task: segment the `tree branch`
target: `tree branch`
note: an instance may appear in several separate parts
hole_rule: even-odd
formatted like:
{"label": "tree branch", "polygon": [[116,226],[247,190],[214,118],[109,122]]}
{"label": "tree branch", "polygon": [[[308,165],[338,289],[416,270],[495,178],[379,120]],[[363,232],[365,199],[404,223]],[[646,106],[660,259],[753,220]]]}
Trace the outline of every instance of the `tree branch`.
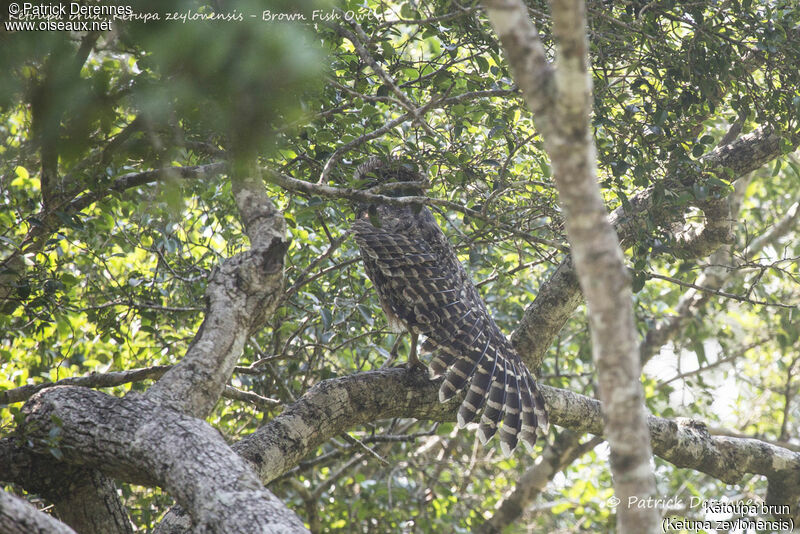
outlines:
{"label": "tree branch", "polygon": [[[629,502],[629,497],[646,498],[655,494],[655,480],[650,463],[651,452],[646,424],[636,328],[633,314],[631,284],[617,235],[609,220],[596,178],[596,163],[590,120],[592,105],[592,85],[589,73],[586,10],[583,0],[556,0],[552,2],[553,33],[557,48],[557,67],[551,71],[543,52],[543,46],[522,2],[509,0],[486,0],[489,18],[498,34],[517,81],[540,129],[553,169],[553,175],[565,213],[565,222],[573,259],[589,311],[593,353],[597,374],[599,395],[603,402],[606,435],[611,449],[610,464],[616,493],[622,502]],[[617,511],[620,532],[655,531],[660,519],[655,509],[619,507]],[[543,94],[541,78],[552,81],[550,91]],[[541,104],[554,94],[551,107]]]}
{"label": "tree branch", "polygon": [[38,454],[22,446],[22,442],[16,438],[2,438],[0,442],[0,481],[14,483],[31,493],[37,494],[53,504],[56,516],[79,532],[89,534],[132,533],[131,523],[113,480],[91,467],[68,465],[59,461],[52,453]]}
{"label": "tree branch", "polygon": [[[358,35],[358,38],[341,26],[337,26],[336,31],[351,41],[358,54],[365,63],[370,66],[387,87],[388,86],[397,98],[398,103],[412,115],[415,122],[421,126],[428,133],[434,137],[437,137],[437,133],[427,124],[418,110],[420,109],[398,86],[389,74],[379,65],[366,48],[362,41],[367,42],[369,38],[357,22],[353,20],[349,21],[351,26]],[[339,13],[343,14],[340,9]]]}
{"label": "tree branch", "polygon": [[[521,356],[532,369],[538,369],[546,352],[561,329],[577,306],[583,301],[571,257],[567,256],[562,261],[551,278],[541,286],[535,300],[526,309],[518,327],[511,338]],[[728,166],[734,173],[730,180],[737,180],[766,163],[780,156],[780,138],[773,133],[771,127],[761,127],[729,144],[711,151],[703,160],[708,170],[716,171]],[[610,218],[622,242],[627,246],[634,242],[645,224],[643,217],[650,216],[655,224],[665,226],[676,220],[669,210],[654,210],[655,188],[651,187],[630,198],[628,206],[620,206],[612,212]],[[689,188],[704,179],[702,173],[696,169],[683,169],[680,175],[671,176],[670,180]]]}
{"label": "tree branch", "polygon": [[[54,382],[48,382],[37,384],[31,384],[0,392],[0,404],[11,404],[25,401],[41,390],[58,386],[65,386],[69,385],[93,388],[115,387],[124,384],[151,379],[158,379],[173,367],[169,365],[157,366],[104,373],[93,373],[87,376],[68,377]],[[253,404],[262,410],[277,405],[279,401],[247,391],[241,391],[227,384],[222,393],[223,397]],[[257,368],[237,368],[240,372],[261,373]]]}
{"label": "tree branch", "polygon": [[700,206],[705,218],[702,225],[688,225],[683,229],[675,234],[675,243],[669,247],[669,251],[678,258],[695,258],[706,257],[716,251],[720,246],[732,244],[734,240],[734,219],[731,215],[727,198],[716,198],[703,202]]}
{"label": "tree branch", "polygon": [[41,222],[32,226],[18,248],[0,263],[0,311],[8,311],[9,306],[14,306],[10,297],[14,287],[14,282],[23,276],[27,269],[24,256],[41,250],[52,234],[57,229],[60,218],[55,215],[56,210],[70,215],[77,213],[105,197],[113,191],[121,191],[158,181],[169,175],[187,179],[202,178],[223,172],[227,167],[227,163],[222,162],[205,165],[182,167],[173,167],[126,174],[118,178],[106,186],[101,186],[70,201],[62,199],[53,206],[54,199],[33,218]]}
{"label": "tree branch", "polygon": [[[34,396],[22,410],[29,415],[20,430],[28,437],[37,435],[44,444],[52,429],[53,421],[61,421],[57,438],[68,462],[86,463],[86,457],[104,459],[97,467],[124,479],[163,485],[192,516],[195,531],[283,532],[305,530],[297,518],[262,488],[245,463],[228,448],[216,432],[209,433],[201,421],[179,415],[171,409],[203,418],[213,407],[223,390],[250,333],[260,326],[276,305],[283,286],[283,258],[289,243],[285,240],[285,221],[272,204],[256,169],[236,166],[232,173],[234,196],[252,248],[226,261],[212,273],[207,290],[208,305],[205,320],[184,358],[151,387],[143,398],[131,393],[121,400],[91,390],[59,387],[48,389]],[[199,467],[179,460],[187,451],[201,451],[207,456]],[[157,178],[155,174],[141,174],[119,183],[129,185]],[[103,430],[84,435],[79,428],[99,429],[104,426]]]}
{"label": "tree branch", "polygon": [[207,309],[203,323],[183,359],[169,371],[146,392],[148,396],[183,412],[203,418],[209,413],[222,393],[251,332],[262,324],[278,303],[283,287],[283,262],[288,243],[285,237],[285,221],[269,199],[259,173],[253,168],[233,170],[233,188],[235,200],[251,243],[251,249],[226,260],[212,272],[206,289]]}
{"label": "tree branch", "polygon": [[[675,309],[674,315],[660,322],[648,331],[644,340],[640,347],[640,358],[643,363],[655,355],[662,346],[672,339],[687,321],[695,317],[697,313],[708,301],[712,295],[763,305],[774,305],[763,301],[755,301],[720,290],[735,276],[736,265],[731,253],[730,247],[723,247],[712,255],[710,263],[690,286],[690,290],[684,293]],[[800,218],[800,203],[795,202],[789,209],[783,218],[767,232],[753,240],[747,248],[744,255],[745,259],[755,257],[766,245],[783,236],[794,228]],[[735,182],[735,191],[731,199],[730,214],[738,214],[740,199],[750,181],[746,179]],[[682,281],[670,279],[675,281],[683,285]],[[782,307],[787,305],[773,304]]]}
{"label": "tree branch", "polygon": [[[438,381],[430,381],[424,371],[393,368],[367,372],[320,382],[278,416],[232,447],[254,465],[264,483],[268,483],[286,472],[326,441],[352,427],[372,421],[401,417],[440,421],[454,421],[460,398],[455,398],[444,404],[438,402]],[[746,473],[756,474],[800,488],[800,453],[755,439],[710,435],[701,422],[684,419],[672,420],[648,415],[647,422],[654,453],[677,466],[703,472],[730,484],[738,483]],[[600,401],[570,391],[541,385],[542,392],[546,399],[551,422],[576,432],[603,435],[603,420]]]}
{"label": "tree branch", "polygon": [[126,174],[119,177],[105,187],[99,187],[78,197],[68,204],[66,212],[71,213],[76,213],[105,197],[113,191],[120,192],[159,181],[167,177],[178,177],[184,179],[204,179],[225,172],[228,163],[222,162],[201,165],[177,167],[170,167]]}
{"label": "tree branch", "polygon": [[[317,384],[275,418],[231,447],[252,464],[264,485],[281,477],[325,442],[353,427],[374,421],[395,418],[413,418],[436,421],[453,421],[461,399],[457,396],[446,404],[438,401],[438,381],[432,381],[421,370],[392,368],[355,374],[345,377],[325,380]],[[795,484],[800,488],[800,454],[756,439],[744,439],[710,435],[702,424],[691,420],[674,421],[648,415],[647,422],[653,450],[657,455],[679,467],[690,468],[710,475],[727,483],[738,483],[746,473],[764,475],[776,483]],[[551,422],[579,433],[604,434],[600,401],[570,391],[541,385]],[[174,508],[168,515],[170,522],[179,522],[182,511]],[[782,503],[793,504],[792,511],[797,509],[790,492]],[[185,532],[178,529],[165,532]]]}
{"label": "tree branch", "polygon": [[[203,421],[166,408],[147,396],[130,394],[121,400],[93,390],[71,387],[56,387],[38,393],[23,408],[24,420],[18,430],[37,451],[44,452],[54,449],[60,451],[65,461],[99,469],[113,477],[144,485],[159,485],[169,492],[192,516],[194,532],[305,532],[303,525],[284,505],[263,487],[248,465],[230,449],[219,432]],[[53,428],[57,428],[57,441],[53,442]]]}
{"label": "tree branch", "polygon": [[7,534],[75,534],[74,530],[46,513],[38,510],[32,505],[23,499],[12,495],[0,489],[0,531]]}
{"label": "tree branch", "polygon": [[492,517],[476,528],[474,532],[481,534],[500,534],[504,528],[519,519],[526,509],[544,490],[546,486],[555,476],[578,458],[605,440],[596,436],[585,443],[580,443],[581,434],[565,430],[558,434],[554,442],[545,446],[539,460],[521,476],[512,492],[501,501]]}
{"label": "tree branch", "polygon": [[134,369],[123,371],[103,373],[96,373],[86,376],[69,377],[57,381],[38,384],[30,384],[0,392],[0,404],[10,404],[25,401],[41,390],[57,386],[64,386],[71,385],[91,388],[106,387],[113,387],[128,383],[160,378],[172,366],[153,366],[153,367]]}
{"label": "tree branch", "polygon": [[297,179],[275,171],[264,169],[265,180],[290,191],[332,199],[346,199],[360,202],[396,205],[432,205],[444,207],[454,211],[463,213],[473,218],[484,221],[531,243],[539,244],[565,251],[569,248],[561,242],[534,236],[505,224],[498,223],[496,217],[485,214],[452,201],[424,196],[409,196],[395,197],[376,193],[371,190],[365,190],[346,187],[337,187],[319,183],[313,183]]}

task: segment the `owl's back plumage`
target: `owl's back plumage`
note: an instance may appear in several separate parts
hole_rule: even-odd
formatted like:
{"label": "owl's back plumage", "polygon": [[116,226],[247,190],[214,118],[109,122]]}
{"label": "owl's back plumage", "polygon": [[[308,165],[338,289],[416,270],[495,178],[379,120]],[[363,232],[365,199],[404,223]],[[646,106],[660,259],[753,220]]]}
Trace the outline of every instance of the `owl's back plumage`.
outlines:
{"label": "owl's back plumage", "polygon": [[[482,412],[478,434],[484,444],[498,431],[504,454],[511,454],[520,439],[532,448],[536,440],[536,427],[547,428],[547,420],[544,401],[530,373],[492,318],[471,280],[430,211],[419,205],[394,206],[383,204],[359,208],[352,230],[361,253],[367,274],[375,287],[390,323],[399,323],[410,332],[427,336],[423,349],[434,354],[428,368],[432,377],[445,376],[439,391],[440,401],[445,402],[467,386],[467,393],[458,412],[458,424],[463,427]],[[378,181],[407,181],[412,174],[407,170],[372,160],[357,170],[357,178],[370,174]]]}

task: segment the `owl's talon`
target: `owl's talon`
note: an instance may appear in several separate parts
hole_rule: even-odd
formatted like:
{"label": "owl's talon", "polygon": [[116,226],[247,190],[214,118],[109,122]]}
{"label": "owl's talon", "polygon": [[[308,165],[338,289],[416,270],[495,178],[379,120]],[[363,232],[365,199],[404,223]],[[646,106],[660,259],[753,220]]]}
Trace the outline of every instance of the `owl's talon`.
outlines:
{"label": "owl's talon", "polygon": [[415,361],[409,361],[403,366],[408,370],[412,370],[416,368],[427,374],[428,372],[428,368],[426,364],[417,358]]}
{"label": "owl's talon", "polygon": [[418,334],[411,333],[410,346],[410,351],[408,356],[408,360],[406,366],[407,369],[412,369],[415,367],[419,368],[424,371],[427,371],[427,367],[425,363],[421,361],[418,357],[417,350]]}

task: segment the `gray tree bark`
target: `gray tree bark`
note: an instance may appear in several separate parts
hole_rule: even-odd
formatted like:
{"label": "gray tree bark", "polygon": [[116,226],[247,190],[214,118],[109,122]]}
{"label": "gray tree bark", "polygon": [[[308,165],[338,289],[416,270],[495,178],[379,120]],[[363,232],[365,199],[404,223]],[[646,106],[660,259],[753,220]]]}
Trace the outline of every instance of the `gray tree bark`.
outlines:
{"label": "gray tree bark", "polygon": [[205,319],[184,358],[147,391],[147,395],[180,411],[200,417],[207,416],[219,398],[252,330],[262,325],[265,318],[273,312],[283,290],[283,257],[289,245],[285,237],[286,228],[284,218],[276,209],[267,195],[257,168],[252,167],[239,176],[235,170],[232,177],[234,197],[251,243],[251,250],[224,261],[211,275],[206,292],[208,302]]}
{"label": "gray tree bark", "polygon": [[66,463],[90,466],[116,478],[143,485],[163,487],[190,513],[195,532],[288,532],[305,530],[302,523],[278,500],[265,489],[247,463],[232,451],[219,433],[204,421],[164,407],[146,396],[131,394],[121,399],[91,390],[73,387],[55,387],[37,394],[24,406],[25,420],[19,431],[30,441],[45,448],[54,419],[60,421],[59,448]]}
{"label": "gray tree bark", "polygon": [[[285,238],[285,222],[272,204],[255,168],[235,168],[232,173],[234,196],[251,243],[251,249],[228,260],[213,272],[207,290],[208,305],[204,322],[183,360],[164,374],[144,395],[130,394],[121,399],[79,387],[55,387],[43,390],[32,397],[22,409],[26,417],[18,432],[34,453],[45,455],[54,448],[61,452],[65,463],[95,468],[110,476],[136,483],[162,486],[188,511],[194,532],[306,532],[302,522],[266,489],[247,463],[226,444],[218,432],[196,417],[205,417],[219,398],[242,351],[246,337],[271,314],[283,291],[283,259],[288,244]],[[57,434],[57,446],[53,446],[53,430]]]}
{"label": "gray tree bark", "polygon": [[[365,422],[399,417],[441,421],[454,421],[460,398],[455,398],[446,403],[438,403],[438,381],[430,381],[423,371],[394,368],[368,372],[321,381],[278,416],[232,447],[254,465],[265,484],[283,475],[324,442],[348,429]],[[800,453],[756,439],[710,435],[702,423],[686,419],[671,420],[647,415],[647,426],[655,454],[679,467],[691,468],[731,484],[739,482],[747,474],[759,474],[785,486],[800,488]],[[602,436],[604,432],[600,401],[570,391],[541,385],[552,423],[576,432]],[[793,511],[798,509],[797,496],[788,492],[783,503],[792,505]]]}
{"label": "gray tree bark", "polygon": [[[590,121],[592,97],[592,86],[589,71],[585,5],[583,0],[556,0],[552,2],[553,32],[556,45],[556,62],[553,67],[547,60],[536,30],[523,3],[517,0],[486,0],[488,17],[499,37],[526,101],[531,108],[553,168],[553,175],[565,213],[565,222],[573,260],[588,309],[594,359],[597,371],[598,392],[603,404],[605,435],[610,447],[610,465],[614,480],[615,493],[622,503],[630,503],[630,498],[647,499],[655,495],[655,480],[650,462],[652,455],[646,421],[638,349],[638,340],[633,313],[631,283],[617,235],[610,221],[597,183],[595,154]],[[617,519],[620,532],[655,532],[661,521],[656,508],[617,506]]]}
{"label": "gray tree bark", "polygon": [[[238,173],[235,177],[235,198],[252,243],[251,251],[228,260],[216,270],[209,286],[209,305],[204,324],[182,362],[144,395],[118,399],[80,388],[55,388],[38,393],[26,406],[27,419],[21,430],[35,444],[31,451],[10,440],[0,440],[0,471],[10,481],[16,455],[23,454],[42,471],[50,470],[50,481],[73,479],[81,503],[55,495],[56,509],[71,524],[89,525],[92,532],[127,532],[131,528],[107,475],[149,485],[162,485],[190,512],[173,531],[278,532],[304,531],[298,519],[260,485],[249,464],[239,459],[214,430],[197,419],[207,414],[221,393],[248,334],[271,313],[282,292],[282,261],[286,246],[282,217],[274,210],[259,181]],[[285,474],[323,442],[357,424],[389,417],[412,417],[452,421],[457,400],[441,406],[436,395],[437,384],[418,374],[388,370],[322,382],[261,430],[232,447],[257,468],[262,483]],[[749,473],[765,475],[769,481],[768,502],[800,506],[800,457],[797,453],[757,440],[709,435],[701,423],[648,417],[647,424],[654,452],[676,465],[701,471],[733,484]],[[570,6],[563,2],[558,36],[564,56],[574,55],[561,82],[536,41],[533,25],[515,36],[508,57],[543,74],[524,87],[525,96],[540,95],[532,104],[541,131],[556,130],[559,125],[548,118],[561,85],[583,90],[581,66],[573,60],[582,52]],[[576,269],[568,256],[528,310],[513,339],[519,351],[533,369],[581,299]],[[719,147],[704,157],[705,171],[731,170],[734,180],[780,155],[780,136],[766,126]],[[603,433],[599,402],[562,390],[544,388],[554,423],[581,432]],[[616,210],[611,219],[624,243],[633,242],[642,214],[654,207],[652,191],[644,191],[627,208]],[[687,255],[705,254],[726,240],[725,226],[715,226],[711,216],[707,228],[682,234]],[[288,189],[298,188],[330,198],[357,196],[372,200],[379,195],[338,189],[272,175],[269,179]],[[61,422],[60,446],[67,464],[57,462],[49,451],[49,430],[57,426],[47,414],[56,414]],[[122,189],[157,180],[166,170],[133,174],[112,187]],[[704,179],[700,169],[680,169],[676,181],[689,186]],[[584,157],[557,169],[557,177],[572,169],[591,174],[591,162]],[[185,170],[189,178],[228,169],[224,162]],[[27,525],[35,532],[38,512],[29,524],[24,506],[10,519],[12,525]],[[19,499],[3,497],[0,512],[19,509]],[[585,143],[578,130],[561,132],[566,142]],[[77,210],[97,199],[83,195],[69,205]],[[649,214],[663,224],[674,221],[668,212]],[[565,99],[562,114],[582,113]],[[448,98],[419,108],[419,113],[447,102]],[[383,197],[388,202],[413,202],[418,200]],[[719,205],[701,206],[710,216]],[[531,480],[539,480],[545,471],[531,472]],[[51,531],[58,532],[69,527],[56,523]]]}
{"label": "gray tree bark", "polygon": [[68,465],[59,461],[49,452],[38,454],[29,449],[22,447],[16,438],[2,438],[0,442],[0,471],[3,481],[17,484],[32,493],[39,495],[54,505],[54,515],[78,531],[89,534],[124,533],[132,532],[132,526],[112,480],[98,471],[79,465]]}
{"label": "gray tree bark", "polygon": [[25,500],[0,490],[0,532],[7,534],[76,534],[73,529],[49,515],[38,510]]}

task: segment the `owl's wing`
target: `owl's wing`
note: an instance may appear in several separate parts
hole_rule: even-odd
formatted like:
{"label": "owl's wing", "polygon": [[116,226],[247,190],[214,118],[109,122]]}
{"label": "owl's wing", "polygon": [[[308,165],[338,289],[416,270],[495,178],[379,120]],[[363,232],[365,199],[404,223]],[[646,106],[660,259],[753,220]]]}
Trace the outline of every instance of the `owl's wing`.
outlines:
{"label": "owl's wing", "polygon": [[405,231],[390,230],[383,227],[377,227],[367,220],[358,219],[353,223],[352,230],[367,267],[367,271],[380,297],[396,316],[403,321],[408,329],[416,333],[428,334],[434,328],[451,320],[462,304],[458,296],[460,285],[458,270],[460,265],[455,257],[450,260],[410,227]]}
{"label": "owl's wing", "polygon": [[424,232],[414,225],[377,227],[367,220],[359,219],[353,223],[352,229],[369,274],[382,300],[410,331],[427,335],[423,349],[434,353],[429,369],[433,378],[445,375],[439,392],[440,400],[444,402],[469,385],[468,391],[458,413],[459,426],[465,426],[483,410],[478,436],[485,443],[499,430],[502,449],[507,455],[515,448],[519,437],[530,447],[535,443],[537,425],[545,428],[547,423],[544,401],[530,373],[495,323],[454,252],[439,228],[429,228]]}

